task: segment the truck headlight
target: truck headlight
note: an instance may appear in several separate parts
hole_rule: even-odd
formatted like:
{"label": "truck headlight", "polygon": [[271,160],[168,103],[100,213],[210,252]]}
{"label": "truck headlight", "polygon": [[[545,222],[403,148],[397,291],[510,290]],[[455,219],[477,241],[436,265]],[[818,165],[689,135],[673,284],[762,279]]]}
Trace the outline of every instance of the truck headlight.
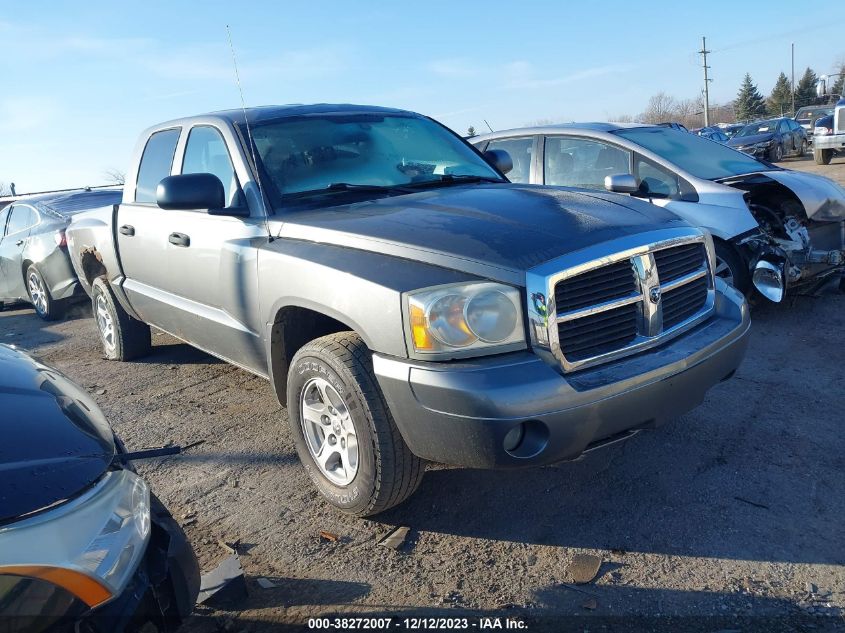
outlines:
{"label": "truck headlight", "polygon": [[482,282],[467,284],[442,286],[406,294],[407,321],[410,327],[409,337],[411,350],[421,356],[451,357],[472,355],[479,353],[492,353],[525,347],[525,341],[520,294],[516,288],[492,282]]}
{"label": "truck headlight", "polygon": [[122,593],[145,552],[150,533],[150,492],[144,480],[128,470],[108,471],[93,488],[80,497],[49,511],[0,527],[0,575],[12,575],[39,578],[61,587],[92,608],[102,604]]}

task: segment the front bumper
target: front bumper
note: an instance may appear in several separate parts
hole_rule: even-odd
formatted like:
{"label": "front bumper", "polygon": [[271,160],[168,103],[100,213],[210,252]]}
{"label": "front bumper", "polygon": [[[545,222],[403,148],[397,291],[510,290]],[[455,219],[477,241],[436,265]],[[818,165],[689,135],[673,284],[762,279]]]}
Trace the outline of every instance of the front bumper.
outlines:
{"label": "front bumper", "polygon": [[[634,429],[652,428],[699,405],[710,387],[733,374],[745,354],[750,326],[749,309],[743,297],[731,288],[716,292],[716,314],[709,320],[663,346],[605,365],[563,375],[531,352],[521,352],[457,363],[430,363],[409,361],[374,355],[374,371],[401,434],[412,452],[426,460],[476,468],[509,468],[542,465],[575,458],[591,446]],[[510,451],[504,449],[505,438],[513,428],[523,424],[524,440],[530,443]]]}
{"label": "front bumper", "polygon": [[841,152],[845,151],[845,134],[835,134],[833,135],[825,135],[817,137],[814,141],[813,150],[830,149],[836,150]]}
{"label": "front bumper", "polygon": [[151,630],[174,631],[194,608],[200,587],[200,572],[196,556],[182,529],[164,506],[155,496],[151,495],[152,533],[146,554],[135,574],[123,592],[112,601],[87,613],[77,624],[77,630],[101,633],[129,630],[143,630],[146,622],[155,625]]}

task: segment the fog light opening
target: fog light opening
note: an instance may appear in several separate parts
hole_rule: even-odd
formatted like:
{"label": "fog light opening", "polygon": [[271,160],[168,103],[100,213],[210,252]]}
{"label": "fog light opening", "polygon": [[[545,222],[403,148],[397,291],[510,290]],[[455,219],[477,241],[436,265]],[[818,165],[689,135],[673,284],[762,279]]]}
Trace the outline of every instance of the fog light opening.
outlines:
{"label": "fog light opening", "polygon": [[534,457],[543,451],[547,446],[549,435],[548,428],[542,422],[535,420],[528,420],[512,427],[505,435],[502,445],[505,451],[511,456],[524,459]]}

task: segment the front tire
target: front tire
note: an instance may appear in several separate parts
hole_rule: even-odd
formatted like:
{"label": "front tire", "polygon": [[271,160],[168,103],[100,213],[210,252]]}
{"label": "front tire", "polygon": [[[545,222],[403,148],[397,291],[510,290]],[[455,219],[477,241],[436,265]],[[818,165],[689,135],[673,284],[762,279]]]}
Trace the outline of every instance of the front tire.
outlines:
{"label": "front tire", "polygon": [[359,336],[352,332],[342,332],[322,337],[306,344],[294,356],[289,372],[287,387],[288,418],[298,454],[309,476],[321,494],[334,506],[345,513],[360,517],[375,515],[403,502],[417,489],[424,475],[424,461],[413,454],[406,445],[392,417],[373,373],[371,353]]}
{"label": "front tire", "polygon": [[776,144],[772,149],[770,155],[770,161],[774,163],[782,161],[784,155],[783,150],[783,146],[780,144]]}
{"label": "front tire", "polygon": [[715,274],[744,295],[748,295],[751,288],[751,276],[747,266],[737,250],[732,246],[717,239],[714,243],[716,258],[716,267]]}
{"label": "front tire", "polygon": [[29,297],[37,315],[45,321],[50,321],[57,320],[63,317],[65,312],[63,303],[53,298],[42,275],[35,265],[31,265],[28,269],[26,275],[26,284]]}
{"label": "front tire", "polygon": [[140,357],[149,353],[151,348],[151,333],[148,325],[130,316],[118,302],[109,284],[102,278],[98,278],[93,282],[92,293],[92,307],[104,355],[107,359],[125,361]]}
{"label": "front tire", "polygon": [[827,165],[831,162],[833,155],[833,150],[829,149],[814,149],[814,159],[816,164],[823,165]]}

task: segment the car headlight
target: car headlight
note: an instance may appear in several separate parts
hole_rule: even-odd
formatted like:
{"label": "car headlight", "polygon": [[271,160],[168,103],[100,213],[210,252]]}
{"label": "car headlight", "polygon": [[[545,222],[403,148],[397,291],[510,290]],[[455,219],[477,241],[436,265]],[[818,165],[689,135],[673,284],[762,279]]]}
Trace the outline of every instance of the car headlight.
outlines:
{"label": "car headlight", "polygon": [[773,142],[773,140],[770,140],[758,143],[757,143],[752,146],[756,149],[765,149],[771,146]]}
{"label": "car headlight", "polygon": [[525,348],[525,340],[520,294],[516,288],[492,282],[442,286],[407,294],[405,299],[408,318],[410,350],[419,356],[437,357],[442,358],[466,356]]}
{"label": "car headlight", "polygon": [[51,510],[0,528],[0,575],[12,575],[38,578],[60,586],[91,607],[100,605],[121,593],[134,573],[146,549],[150,533],[150,495],[148,486],[144,480],[128,470],[109,471],[91,490],[80,497]]}

